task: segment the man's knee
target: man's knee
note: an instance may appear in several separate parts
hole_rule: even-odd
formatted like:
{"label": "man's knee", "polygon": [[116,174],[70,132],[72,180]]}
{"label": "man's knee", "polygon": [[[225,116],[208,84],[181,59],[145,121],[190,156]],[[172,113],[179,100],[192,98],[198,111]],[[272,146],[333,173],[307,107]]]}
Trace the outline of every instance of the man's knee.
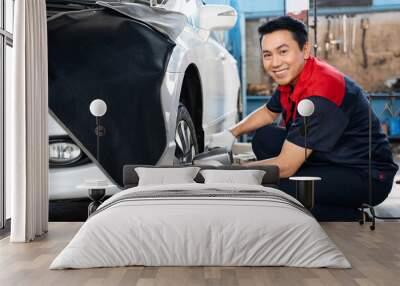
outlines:
{"label": "man's knee", "polygon": [[252,140],[252,147],[255,154],[258,160],[270,158],[279,155],[283,142],[286,136],[285,130],[276,126],[272,125],[267,125],[256,130]]}

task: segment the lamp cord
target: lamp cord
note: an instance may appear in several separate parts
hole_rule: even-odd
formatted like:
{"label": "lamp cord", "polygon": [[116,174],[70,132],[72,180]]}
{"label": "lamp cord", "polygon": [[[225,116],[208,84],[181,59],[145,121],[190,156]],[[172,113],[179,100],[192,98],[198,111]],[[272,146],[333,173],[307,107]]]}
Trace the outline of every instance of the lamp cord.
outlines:
{"label": "lamp cord", "polygon": [[306,118],[308,117],[304,116],[304,128],[305,144],[305,162],[307,162],[307,122]]}
{"label": "lamp cord", "polygon": [[372,207],[372,161],[371,163],[372,159],[372,114],[371,97],[369,97],[369,150],[368,169],[368,179],[369,199],[369,203]]}
{"label": "lamp cord", "polygon": [[97,115],[96,118],[96,129],[97,149],[96,147],[97,151],[97,161],[99,164],[100,160],[100,138],[99,134],[100,130],[100,119]]}

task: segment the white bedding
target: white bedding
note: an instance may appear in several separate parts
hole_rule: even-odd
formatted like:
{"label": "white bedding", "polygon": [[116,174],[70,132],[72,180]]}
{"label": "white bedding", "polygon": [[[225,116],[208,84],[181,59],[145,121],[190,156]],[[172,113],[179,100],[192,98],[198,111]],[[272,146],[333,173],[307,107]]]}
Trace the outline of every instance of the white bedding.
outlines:
{"label": "white bedding", "polygon": [[49,269],[106,267],[134,265],[157,266],[186,266],[190,265],[239,266],[283,266],[349,268],[350,264],[313,217],[300,209],[281,202],[259,198],[205,197],[157,198],[127,200],[112,204],[123,196],[145,191],[218,189],[218,191],[261,190],[284,197],[293,202],[299,203],[291,197],[276,189],[251,185],[213,184],[181,184],[175,185],[137,187],[129,189],[115,195],[101,205],[99,209],[104,210],[89,218],[69,244],[56,258]]}

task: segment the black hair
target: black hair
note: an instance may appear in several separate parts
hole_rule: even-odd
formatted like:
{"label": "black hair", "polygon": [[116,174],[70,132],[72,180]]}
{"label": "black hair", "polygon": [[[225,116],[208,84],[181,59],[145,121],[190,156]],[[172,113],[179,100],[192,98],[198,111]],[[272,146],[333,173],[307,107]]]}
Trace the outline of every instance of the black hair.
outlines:
{"label": "black hair", "polygon": [[258,28],[258,30],[260,37],[260,45],[264,35],[267,34],[272,33],[279,30],[285,30],[290,31],[294,39],[298,44],[299,48],[302,50],[304,46],[308,39],[308,33],[306,25],[302,22],[291,17],[287,16],[281,16],[281,17],[274,19],[263,24]]}

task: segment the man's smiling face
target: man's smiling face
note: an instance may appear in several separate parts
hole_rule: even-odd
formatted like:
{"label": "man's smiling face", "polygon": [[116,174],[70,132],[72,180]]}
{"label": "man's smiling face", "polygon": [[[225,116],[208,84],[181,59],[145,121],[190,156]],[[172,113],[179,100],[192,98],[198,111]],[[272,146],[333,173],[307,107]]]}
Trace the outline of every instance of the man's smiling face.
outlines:
{"label": "man's smiling face", "polygon": [[263,59],[263,64],[266,71],[279,85],[286,85],[288,84],[295,85],[307,59],[310,54],[310,48],[307,42],[301,50],[290,31],[286,30],[277,30],[277,31],[270,33],[264,35],[262,39],[261,44]]}

